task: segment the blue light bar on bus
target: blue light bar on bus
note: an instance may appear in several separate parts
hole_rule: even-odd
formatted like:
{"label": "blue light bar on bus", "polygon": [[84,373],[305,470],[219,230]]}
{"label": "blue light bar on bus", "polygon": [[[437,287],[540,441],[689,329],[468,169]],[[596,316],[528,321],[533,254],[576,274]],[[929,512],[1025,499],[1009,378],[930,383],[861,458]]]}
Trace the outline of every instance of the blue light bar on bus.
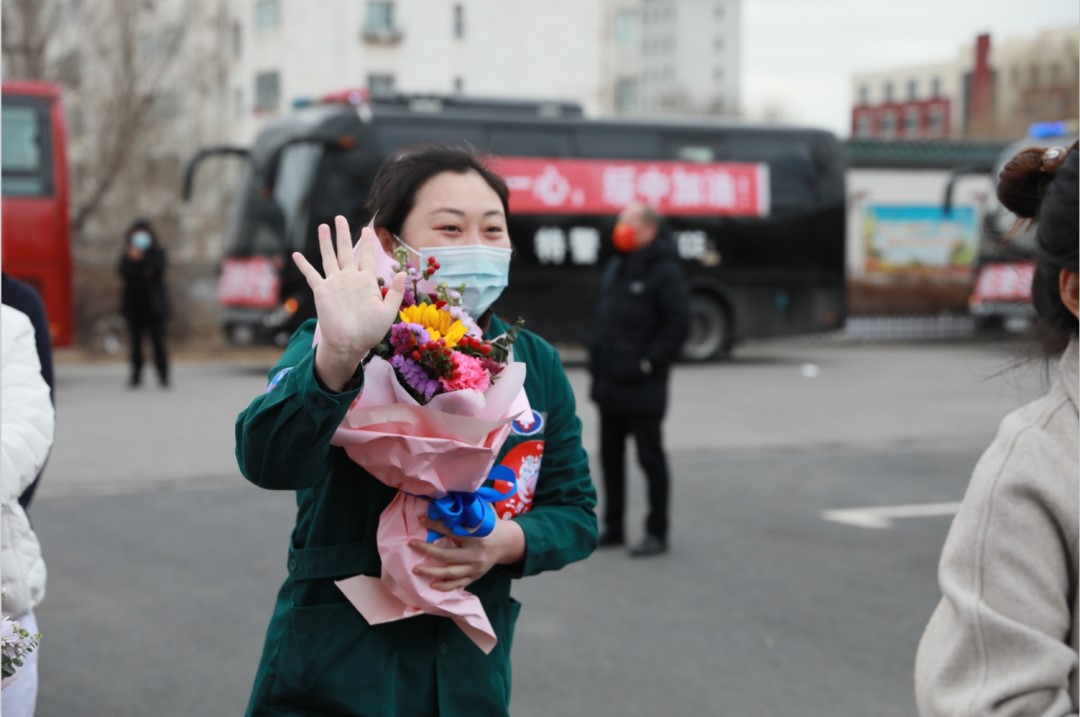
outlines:
{"label": "blue light bar on bus", "polygon": [[1064,121],[1054,121],[1052,122],[1039,122],[1031,124],[1028,131],[1028,136],[1035,139],[1062,136],[1068,133],[1069,129],[1068,124]]}

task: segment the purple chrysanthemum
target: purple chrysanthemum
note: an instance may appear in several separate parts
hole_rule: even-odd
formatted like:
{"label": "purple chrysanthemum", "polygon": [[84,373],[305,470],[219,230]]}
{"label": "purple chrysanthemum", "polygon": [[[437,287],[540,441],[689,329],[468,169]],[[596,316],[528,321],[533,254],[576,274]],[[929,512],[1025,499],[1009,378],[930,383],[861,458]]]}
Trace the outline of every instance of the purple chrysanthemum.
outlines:
{"label": "purple chrysanthemum", "polygon": [[407,385],[415,391],[417,395],[422,396],[425,402],[430,401],[440,387],[438,381],[432,378],[420,364],[402,355],[396,355],[391,358],[390,362]]}
{"label": "purple chrysanthemum", "polygon": [[402,322],[392,325],[390,333],[390,342],[395,353],[402,353],[411,351],[418,344],[422,345],[431,341],[429,332],[420,324]]}

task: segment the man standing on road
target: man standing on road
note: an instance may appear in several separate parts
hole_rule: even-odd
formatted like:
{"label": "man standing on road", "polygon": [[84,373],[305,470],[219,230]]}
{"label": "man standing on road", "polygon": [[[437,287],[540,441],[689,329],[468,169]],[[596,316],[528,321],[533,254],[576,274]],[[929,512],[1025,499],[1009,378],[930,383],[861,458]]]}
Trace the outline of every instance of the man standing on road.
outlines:
{"label": "man standing on road", "polygon": [[600,289],[589,341],[589,367],[592,378],[591,397],[598,407],[601,419],[601,456],[605,497],[604,530],[600,537],[600,547],[625,543],[625,446],[628,435],[634,435],[638,458],[647,479],[649,508],[643,540],[629,551],[635,556],[654,556],[668,551],[669,472],[661,436],[661,424],[667,407],[669,371],[690,331],[690,295],[673,240],[661,225],[659,213],[643,203],[635,203],[623,209],[611,237],[618,252],[602,269]]}

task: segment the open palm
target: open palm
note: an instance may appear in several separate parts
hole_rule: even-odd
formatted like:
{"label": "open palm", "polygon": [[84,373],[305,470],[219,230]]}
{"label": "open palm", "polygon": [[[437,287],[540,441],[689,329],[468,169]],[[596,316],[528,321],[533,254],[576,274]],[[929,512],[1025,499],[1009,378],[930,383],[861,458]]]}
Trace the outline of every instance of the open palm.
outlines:
{"label": "open palm", "polygon": [[377,241],[372,229],[366,228],[358,266],[354,257],[348,222],[344,217],[335,217],[336,232],[336,250],[328,224],[319,225],[318,231],[323,270],[322,275],[298,252],[293,254],[293,260],[306,279],[313,293],[321,337],[316,356],[316,370],[327,387],[339,391],[352,375],[360,361],[381,341],[395,319],[404,295],[405,275],[400,273],[394,277],[384,298],[377,281],[373,241]]}

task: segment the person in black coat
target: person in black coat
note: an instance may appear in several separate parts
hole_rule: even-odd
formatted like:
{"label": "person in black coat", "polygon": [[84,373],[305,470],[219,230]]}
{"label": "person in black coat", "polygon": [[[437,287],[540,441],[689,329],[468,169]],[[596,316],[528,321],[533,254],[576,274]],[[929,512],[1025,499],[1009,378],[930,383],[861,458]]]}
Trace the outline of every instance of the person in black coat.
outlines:
{"label": "person in black coat", "polygon": [[153,229],[148,221],[139,218],[130,226],[125,235],[125,246],[118,265],[118,270],[123,280],[122,313],[128,324],[131,349],[131,369],[129,387],[140,386],[143,362],[142,347],[143,336],[149,335],[153,346],[154,358],[160,384],[166,388],[169,383],[169,367],[165,344],[165,323],[168,317],[168,305],[164,277],[167,261],[165,252],[158,242]]}
{"label": "person in black coat", "polygon": [[[40,293],[30,284],[15,278],[5,273],[0,273],[0,295],[2,303],[18,310],[29,317],[35,332],[36,347],[40,365],[40,372],[49,387],[51,401],[55,404],[52,347],[50,331],[45,305]],[[44,464],[35,479],[19,497],[19,502],[23,509],[27,510],[39,484],[44,470]]]}
{"label": "person in black coat", "polygon": [[661,436],[661,424],[667,408],[669,372],[690,332],[690,292],[673,239],[662,227],[661,217],[646,204],[634,203],[621,213],[612,238],[618,253],[604,266],[589,342],[589,366],[592,379],[590,397],[598,406],[601,422],[601,456],[605,497],[604,530],[600,538],[601,547],[625,543],[625,445],[628,435],[634,435],[640,464],[647,477],[649,508],[643,541],[631,549],[631,555],[644,556],[666,553],[668,534],[669,473]]}

